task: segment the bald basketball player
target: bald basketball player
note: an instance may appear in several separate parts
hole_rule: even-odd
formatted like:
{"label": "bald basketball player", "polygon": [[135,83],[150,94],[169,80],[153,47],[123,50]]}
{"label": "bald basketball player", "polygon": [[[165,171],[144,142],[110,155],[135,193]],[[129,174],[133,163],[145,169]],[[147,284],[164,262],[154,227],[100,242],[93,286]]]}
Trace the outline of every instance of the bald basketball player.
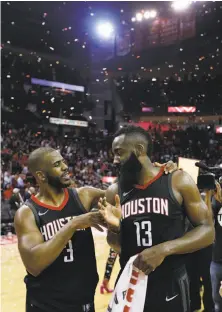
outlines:
{"label": "bald basketball player", "polygon": [[[130,126],[121,129],[116,133],[112,146],[114,157],[114,162],[120,166],[119,184],[114,184],[107,189],[106,196],[107,202],[101,199],[99,205],[101,212],[108,226],[108,235],[107,240],[111,247],[120,253],[121,270],[123,270],[130,257],[139,254],[134,263],[138,269],[149,275],[144,312],[155,312],[159,311],[170,312],[174,311],[183,312],[190,312],[189,283],[185,267],[184,254],[196,251],[213,243],[215,234],[212,216],[204,203],[192,178],[185,171],[177,170],[168,175],[164,175],[164,167],[160,168],[153,166],[150,159],[152,152],[152,141],[148,133],[141,128]],[[185,217],[189,218],[195,228],[185,235]]]}
{"label": "bald basketball player", "polygon": [[102,230],[100,226],[102,218],[99,212],[89,212],[93,202],[97,202],[100,196],[104,196],[104,191],[89,187],[84,187],[77,189],[69,187],[71,183],[66,162],[58,151],[48,147],[44,148],[41,147],[30,154],[28,161],[29,169],[36,179],[40,189],[39,193],[24,204],[17,212],[15,218],[15,227],[18,240],[18,248],[27,273],[25,280],[27,290],[26,305],[26,312],[84,312],[94,312],[94,295],[98,280],[93,238],[90,227],[95,226],[98,230]]}

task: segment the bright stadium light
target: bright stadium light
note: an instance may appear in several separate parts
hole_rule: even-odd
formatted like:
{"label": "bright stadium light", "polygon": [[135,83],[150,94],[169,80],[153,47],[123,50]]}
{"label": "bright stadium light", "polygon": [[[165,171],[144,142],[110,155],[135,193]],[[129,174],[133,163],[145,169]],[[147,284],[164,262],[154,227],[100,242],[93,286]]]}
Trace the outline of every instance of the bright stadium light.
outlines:
{"label": "bright stadium light", "polygon": [[150,11],[150,16],[151,18],[155,18],[157,16],[157,12],[155,10],[151,10],[153,11]]}
{"label": "bright stadium light", "polygon": [[187,9],[191,4],[192,1],[186,0],[177,0],[172,3],[172,8],[176,11],[183,11]]}
{"label": "bright stadium light", "polygon": [[141,13],[137,13],[136,16],[136,20],[138,21],[142,21],[143,17],[143,14]]}
{"label": "bright stadium light", "polygon": [[97,26],[97,32],[99,36],[105,39],[109,39],[114,33],[114,29],[113,25],[109,22],[100,22]]}
{"label": "bright stadium light", "polygon": [[147,19],[151,18],[150,17],[150,11],[146,11],[144,14],[144,18]]}
{"label": "bright stadium light", "polygon": [[131,21],[134,22],[136,21],[136,18],[134,17],[132,17]]}

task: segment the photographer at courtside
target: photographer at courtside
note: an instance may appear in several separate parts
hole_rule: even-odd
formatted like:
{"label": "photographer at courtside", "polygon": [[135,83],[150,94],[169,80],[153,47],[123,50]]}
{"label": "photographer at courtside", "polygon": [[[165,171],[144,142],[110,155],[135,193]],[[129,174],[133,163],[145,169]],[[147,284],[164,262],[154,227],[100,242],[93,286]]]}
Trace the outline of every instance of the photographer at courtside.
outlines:
{"label": "photographer at courtside", "polygon": [[209,209],[213,210],[215,225],[215,241],[213,246],[213,250],[212,259],[210,270],[212,286],[212,291],[213,299],[215,307],[215,312],[222,312],[222,292],[221,288],[222,274],[222,194],[221,187],[220,183],[216,182],[216,191],[209,190],[205,190],[206,194],[205,201]]}

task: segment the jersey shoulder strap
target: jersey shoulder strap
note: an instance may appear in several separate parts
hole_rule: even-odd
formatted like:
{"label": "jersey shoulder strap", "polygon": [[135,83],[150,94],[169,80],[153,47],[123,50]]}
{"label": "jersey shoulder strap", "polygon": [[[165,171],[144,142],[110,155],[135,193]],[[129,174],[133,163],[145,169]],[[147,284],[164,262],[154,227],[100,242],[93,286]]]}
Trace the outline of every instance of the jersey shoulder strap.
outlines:
{"label": "jersey shoulder strap", "polygon": [[36,209],[35,206],[34,202],[29,199],[27,201],[26,199],[25,205],[29,207],[32,211],[34,215],[36,224],[38,227],[39,229],[40,227],[40,219]]}
{"label": "jersey shoulder strap", "polygon": [[78,193],[76,189],[72,187],[69,187],[68,189],[69,193],[73,199],[78,205],[79,209],[80,207],[81,212],[86,213],[88,212],[85,208],[80,199]]}

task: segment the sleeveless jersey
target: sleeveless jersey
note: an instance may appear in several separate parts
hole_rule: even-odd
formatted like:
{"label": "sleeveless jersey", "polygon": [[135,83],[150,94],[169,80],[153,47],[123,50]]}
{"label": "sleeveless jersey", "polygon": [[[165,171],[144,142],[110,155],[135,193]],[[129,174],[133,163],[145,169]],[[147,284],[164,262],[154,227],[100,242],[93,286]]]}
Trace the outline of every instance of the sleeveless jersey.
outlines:
{"label": "sleeveless jersey", "polygon": [[[56,260],[37,277],[35,277],[28,273],[25,278],[25,282],[27,287],[27,296],[31,299],[34,304],[40,308],[47,308],[47,311],[74,311],[76,306],[80,304],[86,304],[93,301],[95,291],[98,281],[93,236],[90,228],[82,230],[77,230]],[[60,207],[53,207],[43,204],[34,197],[30,199],[31,203],[35,208],[39,217],[39,227],[45,242],[49,240],[69,221],[77,216],[86,213],[86,211],[81,202],[75,189],[64,189],[65,195],[64,201]]]}
{"label": "sleeveless jersey", "polygon": [[[124,193],[120,191],[121,206],[122,210],[121,233],[121,249],[120,260],[121,268],[123,269],[130,257],[139,253],[146,249],[164,242],[176,239],[184,235],[185,231],[185,220],[184,209],[177,201],[173,193],[171,185],[172,174],[166,175],[164,174],[164,170],[162,167],[159,173],[153,180],[143,186],[135,186],[128,192]],[[183,264],[183,256],[179,255],[174,255],[165,258],[164,262],[153,272],[149,275],[149,280],[157,276],[168,274]]]}
{"label": "sleeveless jersey", "polygon": [[215,199],[213,196],[212,205],[214,214],[215,222],[215,241],[213,245],[213,256],[212,258],[214,262],[217,262],[222,264],[222,222],[222,204],[215,200]]}

